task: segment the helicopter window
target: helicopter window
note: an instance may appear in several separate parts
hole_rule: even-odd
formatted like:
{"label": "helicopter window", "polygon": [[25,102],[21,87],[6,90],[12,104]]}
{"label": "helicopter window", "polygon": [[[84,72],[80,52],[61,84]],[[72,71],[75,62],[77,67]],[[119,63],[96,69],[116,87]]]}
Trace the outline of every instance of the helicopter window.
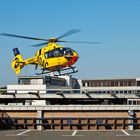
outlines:
{"label": "helicopter window", "polygon": [[62,56],[62,54],[60,50],[61,49],[55,49],[51,51],[45,53],[45,57],[47,58],[51,58],[58,57]]}
{"label": "helicopter window", "polygon": [[73,50],[69,48],[63,48],[62,53],[63,55],[68,56],[73,56]]}
{"label": "helicopter window", "polygon": [[49,52],[46,52],[45,54],[45,58],[49,58]]}
{"label": "helicopter window", "polygon": [[58,57],[62,56],[62,55],[60,51],[60,49],[56,49],[55,51],[54,49],[54,57]]}

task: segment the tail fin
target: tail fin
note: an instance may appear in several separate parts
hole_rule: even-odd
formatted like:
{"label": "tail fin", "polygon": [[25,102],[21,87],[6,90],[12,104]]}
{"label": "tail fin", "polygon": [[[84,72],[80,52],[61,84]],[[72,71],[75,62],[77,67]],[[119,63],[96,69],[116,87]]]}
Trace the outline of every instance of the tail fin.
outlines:
{"label": "tail fin", "polygon": [[15,72],[16,74],[20,74],[21,69],[22,69],[25,64],[24,60],[23,60],[22,56],[19,51],[18,48],[14,48],[13,50],[14,54],[14,57],[12,61],[11,66]]}

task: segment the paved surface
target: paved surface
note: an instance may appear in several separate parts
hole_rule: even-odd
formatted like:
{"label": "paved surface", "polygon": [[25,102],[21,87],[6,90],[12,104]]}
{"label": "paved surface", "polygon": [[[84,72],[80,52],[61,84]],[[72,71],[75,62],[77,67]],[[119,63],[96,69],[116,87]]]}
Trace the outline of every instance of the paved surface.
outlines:
{"label": "paved surface", "polygon": [[128,131],[124,130],[116,131],[81,131],[77,130],[69,131],[49,131],[43,130],[45,131],[27,130],[0,130],[0,140],[139,140],[140,138],[140,130],[134,131]]}

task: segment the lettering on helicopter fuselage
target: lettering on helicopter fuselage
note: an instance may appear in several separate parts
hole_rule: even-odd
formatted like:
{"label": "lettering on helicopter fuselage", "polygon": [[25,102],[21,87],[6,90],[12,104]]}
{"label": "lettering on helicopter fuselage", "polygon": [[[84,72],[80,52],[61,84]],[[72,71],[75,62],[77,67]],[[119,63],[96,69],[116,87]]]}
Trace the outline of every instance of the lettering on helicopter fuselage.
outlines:
{"label": "lettering on helicopter fuselage", "polygon": [[45,66],[43,67],[47,68],[49,66],[48,62],[45,62]]}
{"label": "lettering on helicopter fuselage", "polygon": [[43,62],[41,57],[39,57],[38,60],[39,65],[43,66]]}
{"label": "lettering on helicopter fuselage", "polygon": [[15,61],[15,63],[14,68],[17,69],[19,65],[19,59],[16,57],[14,61]]}
{"label": "lettering on helicopter fuselage", "polygon": [[38,61],[39,65],[45,68],[49,67],[48,66],[48,61],[47,63],[44,59],[43,61],[41,57],[37,59],[39,60]]}

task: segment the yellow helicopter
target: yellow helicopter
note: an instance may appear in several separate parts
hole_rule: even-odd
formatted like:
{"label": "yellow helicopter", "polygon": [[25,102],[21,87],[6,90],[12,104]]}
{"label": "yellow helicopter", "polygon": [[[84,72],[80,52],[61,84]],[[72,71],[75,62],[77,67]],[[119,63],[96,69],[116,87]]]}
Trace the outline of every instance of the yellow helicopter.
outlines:
{"label": "yellow helicopter", "polygon": [[[70,48],[63,47],[56,43],[59,42],[78,43],[84,43],[97,44],[100,42],[85,42],[69,41],[65,41],[59,40],[62,38],[67,36],[78,32],[82,30],[72,29],[74,30],[70,30],[59,37],[58,38],[54,38],[46,39],[29,37],[18,35],[11,34],[7,33],[2,33],[1,35],[12,37],[14,37],[26,39],[38,40],[45,41],[45,42],[39,44],[33,45],[36,46],[41,46],[45,45],[47,46],[43,47],[36,52],[35,56],[32,57],[27,59],[23,59],[23,58],[18,49],[19,48],[15,48],[13,49],[14,55],[14,57],[12,61],[11,66],[15,72],[16,74],[20,74],[21,69],[26,65],[31,64],[35,65],[35,69],[37,69],[38,65],[41,67],[42,72],[40,73],[35,73],[38,75],[44,74],[52,72],[58,72],[58,75],[70,74],[78,72],[79,71],[74,69],[76,68],[72,66],[76,63],[77,59],[78,61],[79,56],[77,52]],[[62,74],[61,71],[64,71],[69,69],[72,69],[72,72],[67,72]]]}

